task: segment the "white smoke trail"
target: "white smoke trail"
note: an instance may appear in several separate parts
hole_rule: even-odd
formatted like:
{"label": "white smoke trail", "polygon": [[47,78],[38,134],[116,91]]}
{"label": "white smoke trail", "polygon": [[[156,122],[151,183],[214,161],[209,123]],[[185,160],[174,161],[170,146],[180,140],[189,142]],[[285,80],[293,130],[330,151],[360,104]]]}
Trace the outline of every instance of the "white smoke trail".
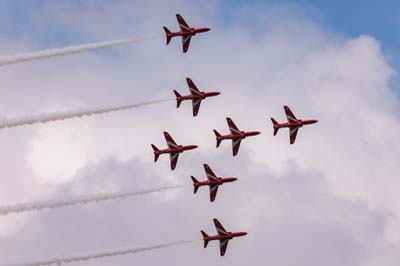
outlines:
{"label": "white smoke trail", "polygon": [[178,185],[176,186],[169,186],[158,188],[141,191],[135,192],[115,193],[95,195],[83,197],[77,199],[58,201],[37,202],[29,203],[24,203],[13,205],[0,207],[0,216],[4,216],[13,213],[19,213],[33,211],[37,211],[45,209],[61,208],[74,205],[82,204],[95,203],[103,201],[114,200],[154,193],[183,187],[184,186]]}
{"label": "white smoke trail", "polygon": [[55,264],[60,265],[64,263],[68,263],[81,261],[85,261],[107,257],[125,255],[148,251],[165,248],[178,245],[181,245],[194,242],[195,241],[180,241],[178,242],[173,242],[165,244],[136,248],[135,247],[131,248],[124,248],[107,250],[94,252],[75,256],[67,257],[53,258],[41,261],[33,262],[23,264],[13,265],[16,266],[42,266],[51,265]]}
{"label": "white smoke trail", "polygon": [[0,57],[0,66],[8,65],[28,61],[44,59],[54,57],[80,53],[99,49],[110,48],[110,47],[126,45],[136,42],[152,39],[160,37],[161,36],[153,36],[145,38],[137,39],[130,39],[118,40],[106,42],[99,42],[61,48],[48,49],[46,50],[33,52],[29,53],[25,53],[17,54],[13,56],[5,57]]}
{"label": "white smoke trail", "polygon": [[0,129],[18,127],[18,126],[29,125],[40,123],[45,123],[49,122],[82,117],[85,116],[95,115],[108,113],[118,111],[131,109],[163,102],[172,101],[169,99],[162,100],[157,100],[151,101],[135,104],[106,108],[91,109],[72,111],[55,112],[53,113],[43,114],[30,117],[9,119],[5,118],[0,119]]}

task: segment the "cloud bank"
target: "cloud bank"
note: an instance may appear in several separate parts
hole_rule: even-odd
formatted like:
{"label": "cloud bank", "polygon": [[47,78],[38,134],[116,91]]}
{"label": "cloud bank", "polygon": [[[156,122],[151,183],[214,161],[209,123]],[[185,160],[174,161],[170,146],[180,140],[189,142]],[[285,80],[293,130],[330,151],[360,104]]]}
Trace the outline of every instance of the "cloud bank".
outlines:
{"label": "cloud bank", "polygon": [[[176,239],[201,238],[199,229],[214,233],[212,218],[217,217],[228,230],[249,231],[248,236],[231,241],[226,257],[220,259],[215,242],[204,251],[201,243],[145,253],[132,257],[119,257],[84,263],[88,265],[132,264],[217,265],[310,265],[397,265],[400,258],[400,198],[397,193],[400,146],[396,136],[400,129],[398,97],[388,85],[395,72],[388,64],[377,40],[367,35],[353,37],[343,36],[321,27],[299,8],[279,5],[237,8],[224,17],[220,1],[206,6],[190,1],[173,1],[167,5],[153,2],[120,1],[113,3],[104,2],[71,4],[48,3],[43,10],[48,14],[45,21],[34,12],[31,18],[43,32],[50,21],[62,31],[92,39],[139,35],[162,31],[161,25],[175,25],[174,13],[182,13],[192,26],[209,26],[213,29],[206,35],[194,38],[189,55],[182,55],[179,41],[164,47],[164,42],[154,41],[116,50],[16,65],[1,71],[3,103],[0,108],[5,116],[45,112],[76,107],[111,105],[128,100],[172,97],[172,89],[185,90],[185,76],[190,76],[201,90],[221,90],[221,96],[203,103],[199,118],[192,118],[189,104],[176,110],[174,103],[86,120],[75,120],[29,128],[17,128],[2,132],[0,158],[4,164],[0,200],[4,204],[45,199],[57,199],[58,195],[70,196],[184,183],[190,184],[190,175],[204,177],[202,163],[208,163],[217,174],[238,177],[238,183],[220,190],[215,204],[209,204],[206,189],[193,196],[191,188],[133,200],[110,202],[95,206],[73,207],[55,211],[4,217],[0,220],[0,255],[5,264],[114,247],[166,242]],[[262,136],[244,141],[237,158],[232,158],[229,144],[216,150],[212,129],[227,129],[225,116],[231,116],[240,128],[262,130]],[[169,171],[169,161],[164,157],[154,165],[150,143],[163,143],[162,130],[168,130],[178,142],[199,144],[198,151],[181,156],[177,170]],[[273,138],[269,116],[284,121],[283,105],[289,105],[299,118],[314,118],[320,121],[316,126],[301,128],[295,145],[290,145],[285,130]],[[23,44],[28,47],[35,45],[36,40],[33,34]]]}

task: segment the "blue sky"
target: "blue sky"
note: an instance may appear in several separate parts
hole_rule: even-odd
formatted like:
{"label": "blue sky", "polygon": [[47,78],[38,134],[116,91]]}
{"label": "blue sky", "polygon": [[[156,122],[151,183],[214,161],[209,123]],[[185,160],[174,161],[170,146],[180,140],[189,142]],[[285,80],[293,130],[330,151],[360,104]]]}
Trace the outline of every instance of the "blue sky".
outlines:
{"label": "blue sky", "polygon": [[[383,51],[389,64],[398,72],[400,68],[400,34],[398,34],[400,27],[400,18],[399,14],[400,8],[400,1],[392,0],[375,1],[349,0],[339,0],[335,1],[321,0],[270,0],[266,1],[254,0],[235,0],[233,1],[223,1],[221,8],[221,12],[228,22],[234,22],[234,15],[232,16],[239,7],[249,6],[253,6],[262,8],[268,5],[286,5],[290,8],[297,10],[304,16],[319,23],[324,28],[345,36],[352,37],[356,37],[365,34],[372,36],[380,42]],[[399,91],[400,85],[400,77],[397,75],[390,80],[390,87],[395,91]]]}
{"label": "blue sky", "polygon": [[[332,1],[310,0],[272,0],[268,1],[252,0],[236,0],[232,1],[223,1],[220,9],[221,15],[229,21],[233,20],[232,16],[239,7],[248,6],[264,6],[267,4],[283,4],[295,7],[303,11],[306,16],[310,16],[312,20],[317,20],[324,27],[330,28],[332,31],[353,37],[363,34],[367,34],[372,36],[379,40],[382,44],[383,49],[388,56],[390,64],[397,69],[400,65],[400,34],[396,34],[400,27],[400,1],[393,0],[375,1],[347,0]],[[17,39],[32,34],[41,35],[42,45],[68,42],[78,38],[74,37],[71,33],[66,32],[56,27],[56,25],[48,24],[43,28],[38,29],[31,23],[30,14],[39,12],[51,1],[35,1],[34,6],[25,2],[9,1],[3,1],[0,21],[1,23],[0,27],[3,36],[12,37]],[[82,5],[82,1],[68,1],[68,5]]]}
{"label": "blue sky", "polygon": [[270,1],[248,0],[244,1],[240,0],[234,1],[226,1],[222,6],[221,13],[224,9],[230,12],[235,10],[240,6],[250,5],[257,6],[263,6],[267,4],[284,4],[298,8],[305,12],[305,16],[310,16],[312,20],[317,20],[323,27],[327,27],[334,31],[348,36],[355,37],[364,34],[372,35],[382,43],[384,51],[394,59],[390,63],[397,67],[400,66],[400,34],[398,34],[400,27],[400,18],[399,14],[400,8],[400,1],[393,0],[375,1],[347,0],[330,1],[326,0],[274,0]]}

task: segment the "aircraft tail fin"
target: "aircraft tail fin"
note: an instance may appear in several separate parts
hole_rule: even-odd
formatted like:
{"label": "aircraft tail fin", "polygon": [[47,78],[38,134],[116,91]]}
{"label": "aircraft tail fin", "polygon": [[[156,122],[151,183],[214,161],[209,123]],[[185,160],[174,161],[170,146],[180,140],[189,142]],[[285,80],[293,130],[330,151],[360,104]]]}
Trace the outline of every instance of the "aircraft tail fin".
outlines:
{"label": "aircraft tail fin", "polygon": [[192,182],[193,180],[194,190],[194,194],[196,194],[196,191],[197,193],[199,187],[199,183],[197,179],[195,177],[191,176]]}
{"label": "aircraft tail fin", "polygon": [[280,129],[278,122],[273,118],[271,118],[271,120],[273,124],[274,130],[274,134],[273,132],[274,136],[278,133],[279,127]]}
{"label": "aircraft tail fin", "polygon": [[216,134],[216,141],[217,141],[216,145],[217,149],[221,143],[222,140],[221,135],[218,131],[214,129],[214,131],[213,129],[215,136]]}
{"label": "aircraft tail fin", "polygon": [[174,89],[174,93],[176,97],[177,103],[177,108],[179,108],[182,101],[181,97],[182,97],[180,93],[175,90]]}
{"label": "aircraft tail fin", "polygon": [[166,39],[167,37],[166,42],[167,46],[170,42],[171,40],[171,32],[168,28],[164,26],[163,28],[166,34]]}
{"label": "aircraft tail fin", "polygon": [[157,162],[158,159],[160,154],[160,151],[155,145],[151,144],[152,147],[154,152],[154,162]]}
{"label": "aircraft tail fin", "polygon": [[201,230],[201,233],[203,237],[204,243],[204,248],[206,248],[209,242],[209,236],[205,232]]}

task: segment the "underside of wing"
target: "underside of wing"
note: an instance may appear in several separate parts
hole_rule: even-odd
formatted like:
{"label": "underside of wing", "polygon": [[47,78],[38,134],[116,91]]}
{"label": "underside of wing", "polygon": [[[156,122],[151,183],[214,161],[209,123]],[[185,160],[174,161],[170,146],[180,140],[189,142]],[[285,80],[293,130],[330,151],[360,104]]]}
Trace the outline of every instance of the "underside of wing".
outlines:
{"label": "underside of wing", "polygon": [[212,203],[215,199],[217,195],[219,185],[211,185],[209,186],[210,190],[210,200]]}
{"label": "underside of wing", "polygon": [[214,220],[213,218],[214,224],[216,228],[218,235],[222,236],[227,235],[227,232],[220,222],[219,223],[218,219],[214,218]]}
{"label": "underside of wing", "polygon": [[296,139],[299,128],[300,127],[290,127],[290,144],[294,144]]}
{"label": "underside of wing", "polygon": [[164,132],[164,137],[165,135],[166,142],[169,148],[176,148],[178,145],[176,143],[173,139],[168,132]]}
{"label": "underside of wing", "polygon": [[287,119],[289,123],[297,122],[298,120],[294,114],[293,113],[288,106],[284,106],[285,114],[286,112]]}
{"label": "underside of wing", "polygon": [[229,240],[230,239],[221,239],[220,242],[220,255],[223,256],[225,255],[227,248]]}
{"label": "underside of wing", "polygon": [[202,99],[193,99],[192,102],[193,112],[193,116],[197,116],[197,115],[199,111]]}
{"label": "underside of wing", "polygon": [[209,181],[213,181],[217,180],[217,177],[216,176],[210,167],[206,164],[204,164],[204,168],[207,176],[207,178]]}
{"label": "underside of wing", "polygon": [[186,22],[181,15],[178,14],[176,15],[179,26],[181,30],[182,31],[189,31],[190,29],[190,28]]}
{"label": "underside of wing", "polygon": [[200,91],[194,83],[190,78],[186,78],[187,82],[191,95],[195,95],[200,94]]}
{"label": "underside of wing", "polygon": [[184,35],[186,36],[182,36],[183,54],[184,53],[186,53],[187,52],[189,48],[192,35]]}
{"label": "underside of wing", "polygon": [[240,131],[231,118],[228,117],[227,120],[228,126],[230,130],[230,131],[232,134],[236,134],[240,133]]}
{"label": "underside of wing", "polygon": [[241,140],[243,139],[238,138],[240,139],[232,139],[232,144],[233,156],[236,156],[238,153],[240,146]]}
{"label": "underside of wing", "polygon": [[174,170],[176,167],[178,161],[179,155],[179,153],[170,153],[171,169],[172,170]]}

